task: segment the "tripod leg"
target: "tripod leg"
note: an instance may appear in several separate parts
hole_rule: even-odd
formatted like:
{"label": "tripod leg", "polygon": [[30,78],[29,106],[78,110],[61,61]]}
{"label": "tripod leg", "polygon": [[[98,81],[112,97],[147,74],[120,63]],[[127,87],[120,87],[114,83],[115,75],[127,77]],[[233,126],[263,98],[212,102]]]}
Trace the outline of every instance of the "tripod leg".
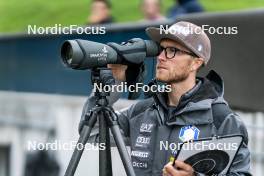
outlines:
{"label": "tripod leg", "polygon": [[77,146],[80,144],[83,146],[87,143],[89,137],[92,129],[95,124],[97,117],[97,113],[93,112],[95,113],[92,113],[89,119],[88,125],[85,125],[82,130],[77,144],[76,145],[75,149],[73,153],[70,161],[65,174],[64,176],[73,176],[75,172],[81,157],[84,149],[84,147],[80,150],[79,150]]}
{"label": "tripod leg", "polygon": [[110,141],[109,128],[106,122],[105,115],[102,111],[98,114],[99,118],[99,144],[105,144],[105,150],[100,150],[99,153],[99,176],[112,176],[112,169],[111,150]]}
{"label": "tripod leg", "polygon": [[110,121],[110,125],[111,131],[112,133],[117,146],[120,156],[124,166],[127,176],[136,176],[131,162],[131,159],[128,152],[121,134],[119,126],[117,120],[117,115],[113,112],[107,112]]}

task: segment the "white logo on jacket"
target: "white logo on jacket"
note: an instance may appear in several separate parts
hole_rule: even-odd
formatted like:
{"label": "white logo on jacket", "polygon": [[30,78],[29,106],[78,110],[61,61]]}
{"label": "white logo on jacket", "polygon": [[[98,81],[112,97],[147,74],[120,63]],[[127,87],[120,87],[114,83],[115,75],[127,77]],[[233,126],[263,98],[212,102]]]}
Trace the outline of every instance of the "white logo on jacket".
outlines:
{"label": "white logo on jacket", "polygon": [[153,124],[142,123],[140,128],[140,132],[150,132],[148,133],[152,132],[152,130]]}
{"label": "white logo on jacket", "polygon": [[193,125],[190,125],[182,127],[179,134],[179,138],[182,142],[186,142],[192,140],[196,140],[198,139],[200,130],[196,127]]}

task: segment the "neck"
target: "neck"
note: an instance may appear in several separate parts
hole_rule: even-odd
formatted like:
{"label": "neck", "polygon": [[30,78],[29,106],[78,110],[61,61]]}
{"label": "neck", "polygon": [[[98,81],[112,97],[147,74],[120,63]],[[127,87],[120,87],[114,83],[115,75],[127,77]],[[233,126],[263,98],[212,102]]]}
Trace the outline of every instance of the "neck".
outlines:
{"label": "neck", "polygon": [[187,79],[181,82],[173,83],[169,84],[171,85],[172,91],[170,92],[168,92],[168,105],[173,106],[177,106],[182,95],[189,91],[190,90],[195,86],[196,79],[195,76],[189,76]]}

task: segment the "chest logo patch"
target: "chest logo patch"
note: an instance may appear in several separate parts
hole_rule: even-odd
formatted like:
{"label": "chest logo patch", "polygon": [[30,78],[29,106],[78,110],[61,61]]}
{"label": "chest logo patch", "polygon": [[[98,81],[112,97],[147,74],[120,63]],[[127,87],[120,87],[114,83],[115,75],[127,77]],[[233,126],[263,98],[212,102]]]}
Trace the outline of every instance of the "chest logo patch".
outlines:
{"label": "chest logo patch", "polygon": [[190,126],[185,126],[180,129],[179,138],[182,142],[186,142],[190,140],[196,140],[198,139],[200,130],[196,127],[192,125],[188,125]]}
{"label": "chest logo patch", "polygon": [[140,128],[140,132],[146,132],[151,133],[152,131],[153,124],[142,123],[141,127]]}

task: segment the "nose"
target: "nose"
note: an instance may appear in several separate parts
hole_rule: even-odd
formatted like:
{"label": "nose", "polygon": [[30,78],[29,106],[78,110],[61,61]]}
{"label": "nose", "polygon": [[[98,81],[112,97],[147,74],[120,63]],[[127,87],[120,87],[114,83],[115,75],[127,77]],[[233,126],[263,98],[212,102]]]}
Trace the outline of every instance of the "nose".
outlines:
{"label": "nose", "polygon": [[162,61],[166,61],[166,58],[164,50],[157,56],[159,57],[157,57],[160,62]]}

